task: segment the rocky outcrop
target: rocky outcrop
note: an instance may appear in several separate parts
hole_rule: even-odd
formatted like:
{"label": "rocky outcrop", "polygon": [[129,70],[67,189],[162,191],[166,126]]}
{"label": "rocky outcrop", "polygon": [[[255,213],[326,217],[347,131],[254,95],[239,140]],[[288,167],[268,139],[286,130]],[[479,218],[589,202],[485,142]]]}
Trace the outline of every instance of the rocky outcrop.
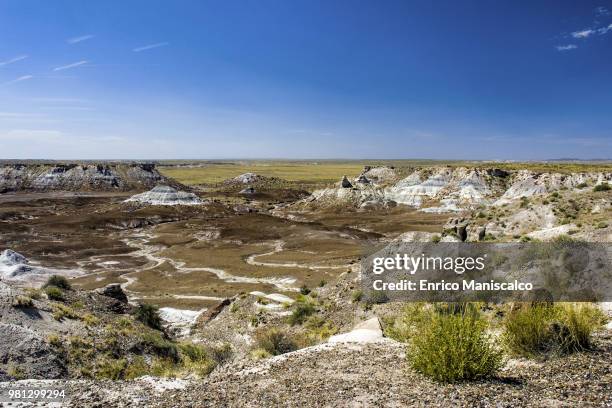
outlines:
{"label": "rocky outcrop", "polygon": [[352,188],[353,186],[348,179],[346,175],[344,175],[340,183],[342,188]]}
{"label": "rocky outcrop", "polygon": [[510,172],[496,168],[436,167],[419,168],[412,171],[408,176],[392,185],[388,183],[396,177],[395,169],[387,167],[367,167],[355,180],[353,185],[345,176],[338,187],[314,191],[310,197],[300,202],[313,205],[326,206],[345,205],[359,207],[368,201],[367,206],[375,207],[374,203],[392,202],[419,208],[424,212],[435,213],[461,212],[483,206],[495,205],[500,206],[514,202],[524,197],[540,195],[563,189],[571,189],[578,193],[592,190],[583,186],[593,186],[612,180],[612,173],[577,173],[573,174],[541,173],[525,170]]}
{"label": "rocky outcrop", "polygon": [[113,283],[106,286],[97,290],[100,295],[108,297],[116,300],[122,303],[128,303],[128,298],[122,288],[120,284]]}
{"label": "rocky outcrop", "polygon": [[18,282],[30,286],[39,286],[45,282],[50,275],[54,275],[73,276],[81,273],[77,270],[64,270],[48,268],[37,265],[31,265],[29,260],[24,256],[10,249],[0,252],[0,280]]}
{"label": "rocky outcrop", "polygon": [[250,173],[245,173],[230,179],[227,180],[223,183],[228,184],[253,184],[261,180],[263,177],[257,174],[249,172]]}
{"label": "rocky outcrop", "polygon": [[139,190],[150,188],[159,183],[167,180],[156,169],[154,164],[134,163],[73,163],[29,164],[13,163],[0,165],[0,193],[12,191],[51,191],[55,190],[70,191],[120,191]]}
{"label": "rocky outcrop", "polygon": [[253,187],[247,187],[239,192],[239,194],[248,195],[253,195],[257,192],[256,191]]}
{"label": "rocky outcrop", "polygon": [[198,205],[204,203],[199,197],[192,193],[177,190],[171,187],[163,185],[160,185],[147,192],[135,195],[124,201],[127,202],[132,202],[153,205]]}
{"label": "rocky outcrop", "polygon": [[398,179],[397,173],[393,167],[387,166],[379,166],[377,167],[365,166],[361,174],[356,180],[356,182],[365,183],[372,183],[378,185],[389,184],[394,182]]}

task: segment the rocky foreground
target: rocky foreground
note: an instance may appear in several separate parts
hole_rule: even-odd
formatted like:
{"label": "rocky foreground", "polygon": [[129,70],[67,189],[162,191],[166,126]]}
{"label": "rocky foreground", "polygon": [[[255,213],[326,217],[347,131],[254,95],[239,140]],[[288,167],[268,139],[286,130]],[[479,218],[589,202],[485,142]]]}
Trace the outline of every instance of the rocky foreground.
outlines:
{"label": "rocky foreground", "polygon": [[[405,357],[404,345],[394,342],[323,344],[258,362],[240,363],[222,367],[203,380],[176,380],[145,377],[128,382],[58,381],[54,385],[65,386],[70,397],[67,406],[76,407],[146,407],[276,407],[280,406],[301,407],[427,406],[520,407],[580,406],[584,407],[609,406],[612,402],[612,335],[608,332],[597,336],[595,350],[548,361],[510,360],[497,378],[485,381],[453,384],[441,384],[433,382],[412,371]],[[35,385],[36,380],[21,383]]]}

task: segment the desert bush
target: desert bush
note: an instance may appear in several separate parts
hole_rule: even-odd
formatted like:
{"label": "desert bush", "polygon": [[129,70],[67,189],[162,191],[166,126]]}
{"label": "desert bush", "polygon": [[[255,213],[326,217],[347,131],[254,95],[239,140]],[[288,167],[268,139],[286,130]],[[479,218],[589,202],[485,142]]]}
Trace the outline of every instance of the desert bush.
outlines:
{"label": "desert bush", "polygon": [[300,294],[304,295],[308,295],[311,291],[305,284],[300,287]]}
{"label": "desert bush", "polygon": [[95,377],[99,379],[119,380],[123,378],[123,374],[127,366],[127,359],[119,359],[105,358],[97,361],[97,366],[95,370]]}
{"label": "desert bush", "polygon": [[52,286],[65,290],[70,290],[72,289],[71,285],[67,279],[68,278],[58,275],[51,275],[43,286],[44,288]]}
{"label": "desert bush", "polygon": [[58,301],[64,301],[65,299],[64,293],[63,293],[61,289],[55,286],[47,286],[45,289],[45,294],[47,295],[48,299]]}
{"label": "desert bush", "polygon": [[503,336],[504,342],[510,351],[515,354],[527,357],[533,357],[548,354],[565,354],[584,350],[591,347],[591,334],[605,323],[605,316],[602,311],[595,306],[587,303],[579,304],[568,303],[552,305],[552,304],[525,304],[508,314],[504,321],[504,329]]}
{"label": "desert bush", "polygon": [[55,334],[50,334],[47,338],[48,343],[52,346],[58,348],[62,347],[62,341],[59,335]]}
{"label": "desert bush", "polygon": [[309,302],[296,302],[292,313],[289,317],[289,322],[291,325],[295,325],[302,324],[310,316],[316,312],[316,310],[313,304]]}
{"label": "desert bush", "polygon": [[599,229],[607,228],[608,224],[605,222],[602,221],[598,223],[596,227]]}
{"label": "desert bush", "polygon": [[270,329],[259,330],[255,335],[255,339],[256,349],[261,349],[272,355],[278,355],[290,352],[298,349],[296,342],[283,330],[276,328],[268,328]]}
{"label": "desert bush", "polygon": [[579,184],[575,187],[580,188],[584,188],[588,187],[588,184],[585,182],[583,182]]}
{"label": "desert bush", "polygon": [[255,360],[259,360],[268,358],[273,356],[269,352],[261,348],[257,348],[253,350],[252,350],[250,354],[251,354],[251,358]]}
{"label": "desert bush", "polygon": [[306,335],[308,343],[315,344],[328,339],[331,336],[337,333],[338,329],[334,326],[332,322],[324,319],[323,317],[314,315],[314,316],[309,317],[305,324],[307,330]]}
{"label": "desert bush", "polygon": [[140,344],[142,347],[151,351],[164,359],[170,359],[177,363],[180,359],[179,349],[175,343],[163,337],[157,332],[147,331],[141,335]]}
{"label": "desert bush", "polygon": [[401,342],[408,342],[419,329],[419,327],[423,324],[424,320],[429,318],[430,310],[427,309],[432,306],[422,303],[408,303],[403,309],[399,316],[383,319],[383,324],[385,336]]}
{"label": "desert bush", "polygon": [[137,378],[146,375],[150,373],[150,367],[146,362],[143,356],[135,356],[129,362],[123,373],[123,377],[125,380],[129,380]]}
{"label": "desert bush", "polygon": [[32,298],[28,297],[29,296],[18,295],[13,299],[12,306],[16,308],[30,308],[34,307]]}
{"label": "desert bush", "polygon": [[494,346],[487,332],[488,326],[487,322],[481,318],[479,314],[468,308],[462,313],[440,313],[430,309],[415,326],[417,335],[412,335],[409,342],[408,357],[413,368],[425,375],[442,382],[451,382],[484,378],[493,375],[502,365],[502,351]]}
{"label": "desert bush", "polygon": [[212,359],[206,347],[192,343],[187,342],[179,344],[179,348],[181,355],[181,364],[184,370],[203,376],[208,375],[216,367],[217,362]]}
{"label": "desert bush", "polygon": [[612,189],[608,183],[602,183],[597,185],[593,188],[594,193],[595,192],[608,191]]}
{"label": "desert bush", "polygon": [[439,243],[441,240],[441,236],[436,234],[437,235],[432,236],[431,241],[433,243]]}
{"label": "desert bush", "polygon": [[32,288],[26,288],[25,291],[26,295],[32,299],[35,300],[40,300],[42,297],[42,292],[40,289]]}
{"label": "desert bush", "polygon": [[359,302],[362,300],[363,296],[363,291],[359,289],[354,291],[353,291],[351,296],[352,302]]}
{"label": "desert bush", "polygon": [[56,320],[60,321],[65,318],[72,319],[81,319],[81,317],[75,310],[70,307],[63,304],[53,304],[53,316]]}
{"label": "desert bush", "polygon": [[157,306],[148,304],[139,304],[137,308],[135,313],[137,319],[146,325],[157,330],[163,330],[162,321],[159,315],[159,310]]}

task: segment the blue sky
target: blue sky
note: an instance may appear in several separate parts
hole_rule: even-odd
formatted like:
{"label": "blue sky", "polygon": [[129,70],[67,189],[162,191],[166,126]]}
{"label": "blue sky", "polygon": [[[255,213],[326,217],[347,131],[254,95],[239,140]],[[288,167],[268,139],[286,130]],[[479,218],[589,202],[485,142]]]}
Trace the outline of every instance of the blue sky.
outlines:
{"label": "blue sky", "polygon": [[0,0],[0,158],[96,159],[337,158],[540,159],[565,157],[612,158],[612,1],[412,1],[144,1],[92,1]]}

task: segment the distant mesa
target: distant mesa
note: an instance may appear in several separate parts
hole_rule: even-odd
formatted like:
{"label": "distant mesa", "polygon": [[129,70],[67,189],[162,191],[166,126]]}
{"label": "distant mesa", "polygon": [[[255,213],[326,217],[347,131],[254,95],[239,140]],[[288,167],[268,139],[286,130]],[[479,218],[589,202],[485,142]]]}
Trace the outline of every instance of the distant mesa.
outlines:
{"label": "distant mesa", "polygon": [[259,186],[272,184],[283,181],[281,179],[274,177],[269,177],[250,172],[225,180],[222,184],[233,186],[241,186],[248,185],[250,188],[254,185]]}
{"label": "distant mesa", "polygon": [[203,201],[195,194],[178,190],[172,187],[164,185],[160,185],[155,187],[150,191],[135,195],[124,201],[127,202],[134,202],[151,205],[198,205],[203,204]]}
{"label": "distant mesa", "polygon": [[172,184],[173,182],[160,174],[152,163],[122,163],[101,162],[97,163],[87,162],[78,163],[34,162],[23,163],[15,162],[0,163],[0,193],[16,191],[117,191],[144,190],[161,183]]}
{"label": "distant mesa", "polygon": [[255,173],[248,172],[240,175],[236,177],[229,179],[224,182],[227,184],[252,184],[257,182],[261,180],[263,177]]}

